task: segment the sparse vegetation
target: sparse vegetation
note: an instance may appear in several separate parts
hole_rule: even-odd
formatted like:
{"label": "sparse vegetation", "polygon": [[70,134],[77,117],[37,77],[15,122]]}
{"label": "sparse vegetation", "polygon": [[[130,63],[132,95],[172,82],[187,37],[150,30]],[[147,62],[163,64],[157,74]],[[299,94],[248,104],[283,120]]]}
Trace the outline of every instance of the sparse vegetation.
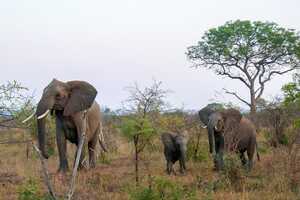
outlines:
{"label": "sparse vegetation", "polygon": [[[299,67],[300,44],[299,34],[292,30],[281,28],[277,24],[245,21],[238,20],[207,31],[197,46],[188,47],[188,57],[195,65],[213,69],[217,74],[242,81],[250,91],[250,101],[241,97],[235,92],[228,92],[249,106],[250,111],[242,112],[244,116],[250,118],[256,125],[258,149],[262,159],[256,162],[252,171],[246,170],[235,152],[224,152],[224,169],[214,172],[213,157],[209,152],[207,132],[206,127],[201,127],[197,111],[189,111],[178,109],[167,110],[166,97],[169,91],[162,89],[162,83],[156,80],[148,87],[142,88],[137,84],[128,88],[129,96],[123,109],[114,111],[107,108],[103,109],[103,130],[108,152],[101,152],[98,156],[95,168],[79,171],[76,181],[76,189],[71,199],[78,200],[204,200],[257,200],[300,200],[300,111],[300,75],[295,75],[294,81],[285,85],[282,90],[284,94],[283,99],[276,99],[270,102],[261,97],[265,89],[265,85],[275,75],[281,75]],[[44,183],[51,179],[51,185],[58,200],[65,199],[71,178],[69,170],[64,175],[56,173],[59,158],[56,146],[54,117],[47,118],[48,152],[51,156],[46,162],[48,172],[44,182],[38,154],[32,149],[31,141],[36,139],[36,120],[32,119],[26,126],[19,123],[35,110],[36,106],[31,97],[22,93],[28,89],[16,81],[0,85],[0,127],[6,127],[10,129],[0,129],[0,200],[50,200],[48,189]],[[185,130],[189,135],[189,141],[187,145],[187,169],[185,175],[176,173],[169,175],[165,174],[165,162],[160,134],[165,131],[179,133]],[[231,103],[224,102],[208,104],[216,110],[237,106]],[[75,144],[67,143],[67,159],[72,161],[76,151]],[[55,94],[55,99],[62,100],[71,95],[61,96]],[[6,122],[14,122],[7,127]],[[216,125],[209,130],[217,130]],[[62,111],[64,107],[60,107],[58,111]]]}

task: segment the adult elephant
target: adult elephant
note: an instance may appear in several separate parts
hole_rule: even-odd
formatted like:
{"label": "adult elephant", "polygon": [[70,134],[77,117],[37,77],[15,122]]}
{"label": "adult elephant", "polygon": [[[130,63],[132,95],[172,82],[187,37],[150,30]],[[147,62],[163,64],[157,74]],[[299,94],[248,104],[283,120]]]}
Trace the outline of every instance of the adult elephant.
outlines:
{"label": "adult elephant", "polygon": [[39,148],[44,158],[48,158],[49,156],[46,150],[45,143],[46,134],[45,127],[45,118],[49,112],[55,116],[56,120],[56,139],[59,156],[59,167],[58,171],[63,173],[68,170],[67,151],[66,139],[77,145],[77,150],[75,156],[76,157],[78,151],[78,147],[81,139],[85,138],[81,155],[80,160],[79,168],[84,167],[84,158],[88,147],[89,159],[89,163],[90,167],[95,167],[95,148],[98,141],[99,140],[101,147],[106,151],[104,144],[102,132],[100,108],[98,104],[95,100],[97,93],[96,89],[89,83],[82,81],[75,81],[63,82],[53,79],[48,86],[44,89],[43,94],[37,106],[35,114],[37,117]]}
{"label": "adult elephant", "polygon": [[[242,115],[238,110],[234,109],[218,109],[214,110],[208,107],[205,107],[199,111],[199,117],[203,124],[207,125],[209,144],[209,151],[213,154],[214,158],[215,169],[218,170],[222,169],[224,167],[223,156],[225,149],[228,150],[235,151],[239,153],[242,164],[245,165],[247,164],[249,170],[251,170],[253,166],[253,162],[255,151],[256,149],[258,161],[259,159],[259,155],[257,151],[256,132],[255,126],[251,121],[244,117]],[[246,152],[248,159],[244,156]]]}

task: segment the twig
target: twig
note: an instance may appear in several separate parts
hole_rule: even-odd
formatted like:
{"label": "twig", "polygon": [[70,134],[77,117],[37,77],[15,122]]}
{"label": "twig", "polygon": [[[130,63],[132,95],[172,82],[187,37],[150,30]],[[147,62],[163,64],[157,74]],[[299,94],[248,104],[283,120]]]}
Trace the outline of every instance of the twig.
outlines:
{"label": "twig", "polygon": [[44,174],[44,182],[46,183],[49,193],[51,196],[53,200],[56,200],[56,198],[51,185],[48,171],[47,170],[46,164],[44,159],[38,147],[32,142],[32,144],[34,148],[37,152],[39,156],[41,162],[43,174]]}

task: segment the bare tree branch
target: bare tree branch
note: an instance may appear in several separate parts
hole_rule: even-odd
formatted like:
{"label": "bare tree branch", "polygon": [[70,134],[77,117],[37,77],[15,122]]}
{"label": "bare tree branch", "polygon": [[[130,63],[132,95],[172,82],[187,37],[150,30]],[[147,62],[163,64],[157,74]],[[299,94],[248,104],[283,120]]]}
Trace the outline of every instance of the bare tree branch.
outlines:
{"label": "bare tree branch", "polygon": [[49,174],[47,169],[45,161],[38,147],[32,142],[32,144],[34,148],[38,154],[40,161],[41,161],[42,169],[44,177],[44,181],[47,186],[49,193],[51,196],[53,200],[56,200],[55,194],[51,185]]}
{"label": "bare tree branch", "polygon": [[232,92],[229,91],[224,88],[223,89],[225,92],[226,93],[234,96],[239,100],[249,106],[251,106],[251,104],[245,100],[241,98],[241,97],[236,94],[238,93]]}

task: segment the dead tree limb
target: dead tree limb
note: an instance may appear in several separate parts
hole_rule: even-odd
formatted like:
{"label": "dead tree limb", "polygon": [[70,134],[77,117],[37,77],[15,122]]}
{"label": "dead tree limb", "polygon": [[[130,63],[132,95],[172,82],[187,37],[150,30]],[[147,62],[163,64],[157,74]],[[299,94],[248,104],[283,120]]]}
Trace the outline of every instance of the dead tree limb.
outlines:
{"label": "dead tree limb", "polygon": [[50,181],[49,173],[48,173],[45,161],[38,147],[32,142],[32,144],[34,148],[37,152],[41,162],[44,180],[45,184],[47,185],[48,191],[51,196],[53,200],[56,200],[56,198],[52,187]]}
{"label": "dead tree limb", "polygon": [[86,113],[87,111],[85,109],[84,114],[83,121],[82,132],[83,130],[79,143],[77,150],[77,153],[74,167],[73,169],[71,181],[69,189],[67,196],[67,200],[71,200],[72,197],[74,192],[75,186],[76,177],[79,164],[81,155],[82,154],[82,150],[85,142],[86,126]]}
{"label": "dead tree limb", "polygon": [[82,151],[82,150],[84,143],[85,137],[85,133],[83,133],[82,137],[81,137],[77,152],[76,159],[72,174],[71,182],[69,190],[67,195],[67,199],[70,200],[71,200],[72,197],[74,192],[75,186],[76,177],[79,164]]}

